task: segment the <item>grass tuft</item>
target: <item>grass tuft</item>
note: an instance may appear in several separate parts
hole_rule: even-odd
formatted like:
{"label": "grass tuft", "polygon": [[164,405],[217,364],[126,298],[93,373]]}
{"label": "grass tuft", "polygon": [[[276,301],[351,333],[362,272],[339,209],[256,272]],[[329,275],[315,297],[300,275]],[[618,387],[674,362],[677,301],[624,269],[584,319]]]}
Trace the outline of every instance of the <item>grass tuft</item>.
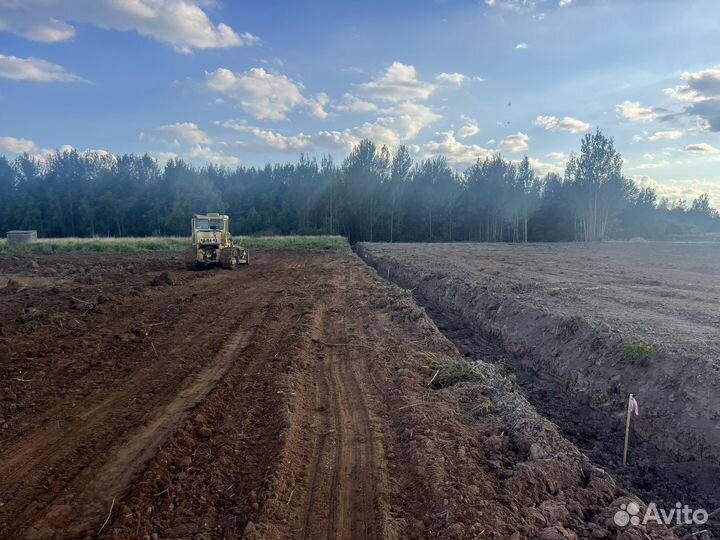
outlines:
{"label": "grass tuft", "polygon": [[651,355],[655,352],[655,348],[652,344],[638,343],[634,343],[626,342],[624,345],[624,349],[632,355],[638,357],[646,357]]}
{"label": "grass tuft", "polygon": [[458,383],[466,381],[482,381],[485,376],[467,362],[461,359],[445,360],[441,360],[431,353],[425,352],[419,352],[417,355],[427,361],[430,367],[436,371],[436,372],[429,386],[434,389],[446,388]]}

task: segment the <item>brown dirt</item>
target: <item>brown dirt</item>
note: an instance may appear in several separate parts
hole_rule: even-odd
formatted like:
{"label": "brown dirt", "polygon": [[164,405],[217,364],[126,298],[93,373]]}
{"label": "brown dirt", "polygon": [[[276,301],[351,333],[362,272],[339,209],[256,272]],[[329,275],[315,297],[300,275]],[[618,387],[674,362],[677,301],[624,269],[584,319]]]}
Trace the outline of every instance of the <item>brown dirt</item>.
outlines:
{"label": "brown dirt", "polygon": [[[380,274],[414,291],[416,299],[429,309],[434,320],[470,360],[497,362],[511,370],[532,403],[598,464],[614,472],[629,489],[670,509],[679,501],[711,511],[720,506],[720,491],[716,480],[720,471],[720,431],[717,424],[720,314],[720,251],[717,244],[643,243],[512,245],[488,244],[364,244],[358,249]],[[641,415],[633,420],[629,468],[621,465],[625,402],[630,391],[639,397]],[[720,535],[720,522],[717,517],[708,525],[715,535]],[[651,345],[651,353],[638,353],[633,346]]]}
{"label": "brown dirt", "polygon": [[251,266],[234,271],[183,272],[178,255],[163,253],[135,255],[71,254],[28,257],[0,257],[0,274],[18,284],[0,290],[0,539],[134,538],[259,539],[483,538],[487,539],[672,538],[666,530],[618,529],[611,523],[614,512],[633,497],[576,449],[517,392],[514,379],[488,363],[469,371],[455,346],[446,339],[408,293],[386,283],[351,253],[285,252],[256,252]]}

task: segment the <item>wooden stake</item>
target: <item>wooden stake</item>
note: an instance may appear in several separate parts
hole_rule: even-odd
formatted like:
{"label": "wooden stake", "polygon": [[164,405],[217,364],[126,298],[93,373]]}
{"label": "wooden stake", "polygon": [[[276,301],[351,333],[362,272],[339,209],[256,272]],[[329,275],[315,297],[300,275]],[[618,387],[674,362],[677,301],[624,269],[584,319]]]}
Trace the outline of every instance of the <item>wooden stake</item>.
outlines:
{"label": "wooden stake", "polygon": [[633,394],[630,394],[628,400],[626,420],[625,436],[623,456],[623,463],[624,467],[627,463],[628,446],[631,417],[633,411],[632,402],[633,398]]}

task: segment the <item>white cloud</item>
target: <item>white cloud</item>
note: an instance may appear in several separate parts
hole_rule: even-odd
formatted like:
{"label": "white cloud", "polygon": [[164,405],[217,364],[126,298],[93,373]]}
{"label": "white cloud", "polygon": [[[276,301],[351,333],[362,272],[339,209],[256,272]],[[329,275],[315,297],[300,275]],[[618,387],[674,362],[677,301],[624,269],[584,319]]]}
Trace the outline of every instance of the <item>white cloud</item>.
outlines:
{"label": "white cloud", "polygon": [[391,129],[397,133],[401,141],[406,141],[415,137],[424,129],[442,118],[443,117],[426,105],[414,103],[401,103],[390,108],[382,110],[375,123],[380,126]]}
{"label": "white cloud", "polygon": [[446,83],[460,87],[467,79],[467,76],[461,73],[456,72],[450,73],[443,72],[434,77],[440,82]]}
{"label": "white cloud", "polygon": [[325,110],[325,108],[329,103],[329,97],[326,93],[322,92],[313,98],[306,100],[306,105],[309,109],[312,115],[318,118],[323,119],[327,118],[328,114]]}
{"label": "white cloud", "polygon": [[16,154],[20,154],[27,153],[32,154],[37,151],[37,145],[33,141],[25,139],[20,139],[15,137],[5,136],[0,138],[0,150]]}
{"label": "white cloud", "polygon": [[160,126],[159,131],[167,134],[188,144],[195,145],[208,144],[212,143],[212,139],[194,123],[190,122],[186,122]]}
{"label": "white cloud", "polygon": [[694,72],[684,72],[681,77],[685,84],[664,90],[667,94],[687,104],[686,113],[700,117],[703,130],[720,131],[720,66]]}
{"label": "white cloud", "polygon": [[270,148],[281,151],[292,150],[306,150],[312,148],[313,144],[313,138],[302,133],[294,136],[287,136],[274,132],[257,128],[253,128],[251,131],[255,137],[264,142]]}
{"label": "white cloud", "polygon": [[253,68],[244,73],[237,74],[228,69],[220,68],[211,73],[207,73],[207,87],[211,90],[225,95],[239,102],[244,110],[259,120],[285,120],[288,113],[297,107],[307,107],[313,115],[323,119],[328,115],[323,108],[328,102],[327,95],[321,94],[313,99],[306,98],[301,91],[301,86],[284,75],[261,68]]}
{"label": "white cloud", "polygon": [[546,154],[546,157],[551,160],[556,161],[565,161],[567,160],[567,156],[565,153],[561,152],[553,152]]}
{"label": "white cloud", "polygon": [[553,116],[539,116],[535,119],[534,124],[542,127],[546,130],[561,131],[567,131],[573,133],[581,133],[590,129],[590,124],[571,117],[566,117],[559,119]]}
{"label": "white cloud", "polygon": [[0,54],[0,78],[5,78],[15,80],[23,80],[39,82],[84,82],[82,78],[66,71],[63,67],[45,60],[34,58],[21,58]]}
{"label": "white cloud", "polygon": [[564,165],[560,163],[552,162],[547,162],[534,158],[529,158],[529,162],[532,168],[538,175],[543,176],[549,173],[562,174],[564,171]]}
{"label": "white cloud", "polygon": [[667,94],[681,101],[689,103],[698,103],[710,100],[720,99],[720,66],[695,72],[684,72],[681,77],[685,84],[664,90]]}
{"label": "white cloud", "polygon": [[632,170],[636,170],[640,171],[645,170],[662,169],[667,167],[671,164],[667,161],[659,161],[661,162],[643,163],[633,166],[628,169]]}
{"label": "white cloud", "polygon": [[663,130],[661,131],[657,131],[652,135],[648,136],[648,140],[652,141],[661,140],[676,140],[682,137],[685,133],[679,130]]}
{"label": "white cloud", "polygon": [[414,66],[405,64],[395,61],[387,69],[383,75],[367,83],[360,84],[358,87],[362,93],[372,98],[394,102],[424,100],[430,97],[436,88],[433,84],[419,80]]}
{"label": "white cloud", "polygon": [[173,152],[152,152],[150,155],[163,167],[167,162],[172,159],[176,159],[180,156]]}
{"label": "white cloud", "polygon": [[192,147],[187,156],[192,159],[202,160],[209,163],[212,163],[224,166],[240,166],[241,160],[235,156],[229,155],[207,146],[197,145]]}
{"label": "white cloud", "polygon": [[455,167],[466,166],[473,164],[479,159],[482,160],[488,157],[492,156],[492,151],[481,147],[477,145],[466,145],[460,142],[456,139],[453,131],[435,133],[437,138],[417,148],[417,153],[424,158],[429,158],[442,155],[447,158],[449,164]]}
{"label": "white cloud", "polygon": [[362,139],[368,138],[380,145],[395,147],[416,137],[422,130],[443,117],[424,104],[408,102],[394,105],[379,112],[379,116],[373,122],[366,122],[362,125],[341,130],[325,130],[312,134],[285,135],[280,133],[251,126],[243,121],[232,120],[223,122],[215,122],[215,124],[242,133],[250,133],[267,147],[278,151],[307,151],[319,149],[338,149],[347,153]]}
{"label": "white cloud", "polygon": [[477,134],[481,131],[475,120],[468,119],[466,125],[458,130],[458,136],[462,139],[468,138]]}
{"label": "white cloud", "polygon": [[655,120],[660,116],[660,112],[658,109],[650,107],[642,107],[639,101],[624,101],[624,102],[616,106],[616,111],[624,118],[632,122],[646,122]]}
{"label": "white cloud", "polygon": [[333,106],[337,110],[343,112],[373,112],[378,110],[378,106],[376,104],[369,101],[363,100],[347,92],[343,97],[343,101],[340,103]]}
{"label": "white cloud", "polygon": [[521,12],[525,12],[534,9],[537,3],[537,0],[485,0],[485,3],[489,6],[503,9],[520,13]]}
{"label": "white cloud", "polygon": [[520,43],[518,43],[514,48],[514,49],[519,50],[528,49],[529,47],[530,46],[526,43],[522,42]]}
{"label": "white cloud", "polygon": [[340,148],[347,152],[362,139],[367,138],[373,140],[379,145],[386,145],[390,147],[395,147],[414,138],[425,128],[442,118],[442,116],[434,112],[431,108],[421,104],[407,102],[399,104],[390,108],[381,110],[379,115],[374,122],[367,122],[360,126],[337,131],[323,131],[312,137],[316,144]]}
{"label": "white cloud", "polygon": [[650,187],[655,190],[659,198],[665,197],[672,201],[683,199],[690,202],[697,197],[705,193],[708,193],[713,204],[720,203],[720,177],[712,178],[675,178],[659,180],[655,180],[649,176],[640,174],[642,175],[633,175],[632,178],[639,187]]}
{"label": "white cloud", "polygon": [[502,149],[507,150],[511,152],[518,152],[523,151],[528,149],[529,138],[527,134],[520,132],[516,133],[516,134],[508,136],[504,138],[500,141],[499,145]]}
{"label": "white cloud", "polygon": [[572,2],[574,0],[559,0],[559,4],[558,4],[561,8],[569,6]]}
{"label": "white cloud", "polygon": [[188,53],[195,49],[205,49],[235,47],[254,43],[258,38],[248,33],[239,34],[226,24],[214,24],[202,8],[214,4],[208,0],[74,0],[70,2],[59,0],[26,0],[22,1],[6,0],[0,4],[0,30],[5,30],[35,41],[52,42],[65,41],[75,35],[75,28],[69,23],[88,23],[104,29],[131,31],[172,45],[177,52]]}
{"label": "white cloud", "polygon": [[720,154],[720,148],[718,148],[706,143],[699,143],[695,144],[691,144],[686,147],[684,151],[696,153],[715,154]]}

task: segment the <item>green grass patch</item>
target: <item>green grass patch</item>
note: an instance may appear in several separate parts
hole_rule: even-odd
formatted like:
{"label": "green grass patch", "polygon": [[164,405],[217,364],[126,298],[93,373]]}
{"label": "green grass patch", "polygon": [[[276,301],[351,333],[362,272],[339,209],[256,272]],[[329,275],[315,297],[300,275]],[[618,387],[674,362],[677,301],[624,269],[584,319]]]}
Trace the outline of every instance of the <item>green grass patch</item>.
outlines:
{"label": "green grass patch", "polygon": [[651,355],[655,352],[655,348],[652,344],[626,342],[624,345],[624,349],[632,355],[638,357],[646,357]]}
{"label": "green grass patch", "polygon": [[[167,250],[178,251],[184,250],[190,247],[190,237],[125,237],[123,238],[65,238],[43,239],[27,244],[9,244],[6,239],[0,239],[0,253],[48,253],[89,252],[109,252],[126,253]],[[315,250],[330,250],[337,251],[350,249],[346,238],[339,236],[249,236],[234,238],[236,242],[248,248],[271,249]]]}
{"label": "green grass patch", "polygon": [[349,249],[349,245],[347,239],[341,236],[327,236],[242,236],[238,241],[242,246],[246,248],[304,250],[325,250],[340,251]]}

